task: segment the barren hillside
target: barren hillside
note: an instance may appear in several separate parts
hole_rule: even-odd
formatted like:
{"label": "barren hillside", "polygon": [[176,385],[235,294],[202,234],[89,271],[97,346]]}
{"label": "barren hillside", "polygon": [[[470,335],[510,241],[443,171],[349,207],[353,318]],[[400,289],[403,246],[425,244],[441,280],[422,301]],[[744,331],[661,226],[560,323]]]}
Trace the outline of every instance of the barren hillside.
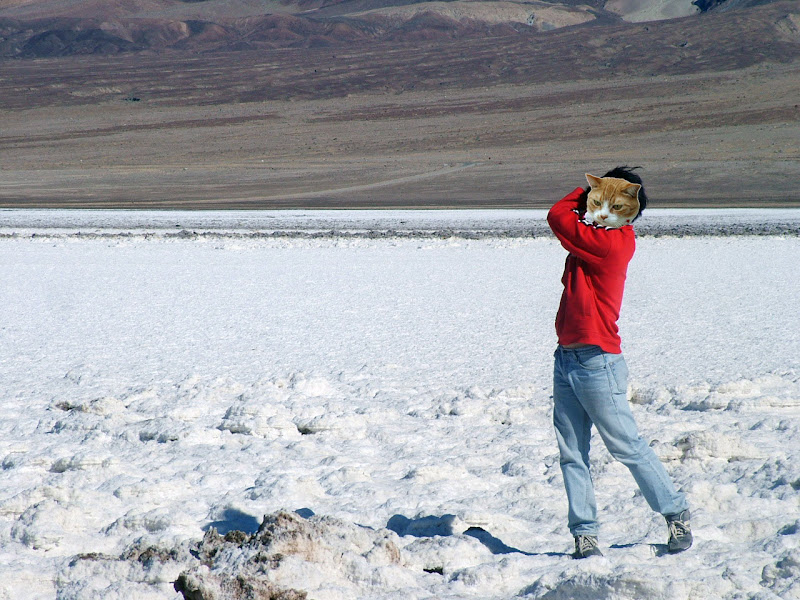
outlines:
{"label": "barren hillside", "polygon": [[[790,206],[800,202],[796,182],[800,177],[800,5],[790,0],[723,10],[724,4],[701,15],[639,23],[609,16],[599,4],[549,6],[566,14],[593,14],[592,20],[547,31],[518,31],[505,22],[457,20],[468,2],[438,3],[447,14],[363,0],[350,3],[303,5],[316,12],[343,10],[349,4],[365,18],[409,20],[393,29],[354,29],[343,22],[315,23],[295,15],[237,17],[226,24],[189,21],[135,37],[129,30],[78,30],[68,43],[54,35],[40,37],[38,57],[0,59],[0,206],[258,207],[545,206],[566,187],[580,185],[583,171],[599,172],[617,164],[640,164],[654,205]],[[223,6],[222,0],[186,3],[156,1],[124,4],[130,10],[209,10]],[[4,1],[0,15],[45,4]],[[231,22],[245,34],[231,42]],[[256,4],[238,0],[240,12]],[[7,51],[13,35],[1,33]],[[113,45],[131,37],[122,51]],[[55,0],[47,5],[63,9],[65,3]]]}
{"label": "barren hillside", "polygon": [[764,4],[766,0],[571,0],[425,0],[194,0],[3,0],[0,4],[0,56],[24,58],[92,54],[112,54],[137,51],[190,50],[196,52],[297,47],[349,46],[355,43],[376,42],[411,42],[493,37],[526,37],[543,32],[586,24],[605,24],[617,21],[638,22],[668,19],[700,14],[701,10],[722,11],[734,6],[741,8],[754,4]]}

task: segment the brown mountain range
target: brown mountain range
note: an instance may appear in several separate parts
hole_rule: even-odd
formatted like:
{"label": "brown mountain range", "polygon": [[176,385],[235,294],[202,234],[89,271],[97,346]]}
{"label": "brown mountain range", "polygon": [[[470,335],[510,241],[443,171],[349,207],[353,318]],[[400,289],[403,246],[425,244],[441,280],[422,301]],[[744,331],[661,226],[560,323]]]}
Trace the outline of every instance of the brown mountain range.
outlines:
{"label": "brown mountain range", "polygon": [[21,0],[11,0],[19,5],[0,9],[1,55],[11,57],[40,57],[82,54],[109,54],[132,51],[173,49],[200,52],[231,50],[339,46],[367,42],[428,41],[453,38],[521,35],[578,24],[604,17],[608,20],[616,18],[601,9],[540,2],[534,4],[511,1],[476,1],[430,2],[399,4],[388,0],[347,0],[335,3],[302,0],[296,3],[270,1],[258,3],[239,0],[194,2],[156,1],[125,3],[118,2],[38,3],[21,4]]}
{"label": "brown mountain range", "polygon": [[132,1],[64,0],[3,0],[0,4],[0,56],[25,58],[173,49],[200,52],[229,50],[345,46],[368,41],[392,42],[516,36],[524,36],[587,23],[606,24],[625,19],[637,21],[657,19],[670,12],[682,16],[703,10],[722,11],[766,3],[770,0],[567,0],[557,1],[476,0],[421,1],[395,0],[137,0]]}
{"label": "brown mountain range", "polygon": [[[794,206],[800,199],[796,184],[800,175],[800,7],[796,1],[732,0],[691,4],[684,0],[598,0],[582,2],[430,2],[406,4],[391,0],[304,0],[298,3],[251,0],[137,0],[130,2],[0,0],[0,202],[0,206],[252,207],[545,206],[566,188],[581,184],[583,171],[599,172],[617,164],[639,164],[654,205]],[[697,11],[683,18],[642,21],[644,15]]]}

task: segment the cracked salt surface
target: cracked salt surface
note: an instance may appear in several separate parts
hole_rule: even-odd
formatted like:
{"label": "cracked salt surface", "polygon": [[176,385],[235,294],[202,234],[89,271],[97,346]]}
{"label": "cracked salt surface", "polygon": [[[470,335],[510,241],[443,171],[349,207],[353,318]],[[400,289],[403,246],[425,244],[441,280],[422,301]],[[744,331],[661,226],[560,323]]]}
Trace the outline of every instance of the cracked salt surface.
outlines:
{"label": "cracked salt surface", "polygon": [[[564,252],[551,237],[324,237],[238,238],[217,227],[215,236],[79,237],[52,229],[76,218],[73,212],[40,211],[48,216],[26,234],[0,238],[0,373],[0,599],[180,598],[175,580],[204,597],[247,597],[247,589],[307,598],[689,598],[800,598],[800,340],[791,327],[799,315],[795,273],[800,241],[797,235],[642,237],[631,265],[620,325],[631,374],[629,394],[640,428],[692,503],[696,545],[682,556],[663,555],[666,527],[646,505],[628,473],[596,440],[592,452],[605,558],[572,562],[564,495],[551,419],[550,385],[554,331]],[[449,220],[447,228],[483,230],[493,227],[469,215],[465,223]],[[703,219],[736,228],[736,211]],[[122,233],[141,232],[117,215],[111,226]],[[0,234],[14,229],[5,210]]]}

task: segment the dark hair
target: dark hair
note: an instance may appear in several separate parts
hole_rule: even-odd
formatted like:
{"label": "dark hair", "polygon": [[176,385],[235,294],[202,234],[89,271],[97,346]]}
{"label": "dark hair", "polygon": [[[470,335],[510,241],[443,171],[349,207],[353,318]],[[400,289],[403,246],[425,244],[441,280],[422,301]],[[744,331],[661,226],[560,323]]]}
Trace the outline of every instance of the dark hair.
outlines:
{"label": "dark hair", "polygon": [[638,198],[640,206],[639,212],[633,220],[635,220],[639,218],[646,207],[648,199],[641,179],[634,171],[641,168],[640,166],[632,167],[624,166],[616,167],[603,175],[603,177],[611,177],[625,180],[642,186],[638,193]]}

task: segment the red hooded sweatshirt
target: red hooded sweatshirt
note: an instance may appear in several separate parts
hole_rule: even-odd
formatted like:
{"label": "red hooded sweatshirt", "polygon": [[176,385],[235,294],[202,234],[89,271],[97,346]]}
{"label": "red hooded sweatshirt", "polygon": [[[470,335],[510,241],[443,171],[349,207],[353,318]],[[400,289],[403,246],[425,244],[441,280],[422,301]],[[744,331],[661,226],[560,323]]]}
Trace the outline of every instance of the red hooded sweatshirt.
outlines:
{"label": "red hooded sweatshirt", "polygon": [[617,324],[622,300],[628,264],[635,252],[635,235],[632,225],[611,229],[587,223],[579,211],[579,203],[586,193],[582,188],[577,188],[553,206],[548,215],[548,224],[565,249],[569,252],[562,278],[564,289],[556,319],[556,331],[560,345],[580,343],[596,345],[609,353],[620,354],[621,350]]}

